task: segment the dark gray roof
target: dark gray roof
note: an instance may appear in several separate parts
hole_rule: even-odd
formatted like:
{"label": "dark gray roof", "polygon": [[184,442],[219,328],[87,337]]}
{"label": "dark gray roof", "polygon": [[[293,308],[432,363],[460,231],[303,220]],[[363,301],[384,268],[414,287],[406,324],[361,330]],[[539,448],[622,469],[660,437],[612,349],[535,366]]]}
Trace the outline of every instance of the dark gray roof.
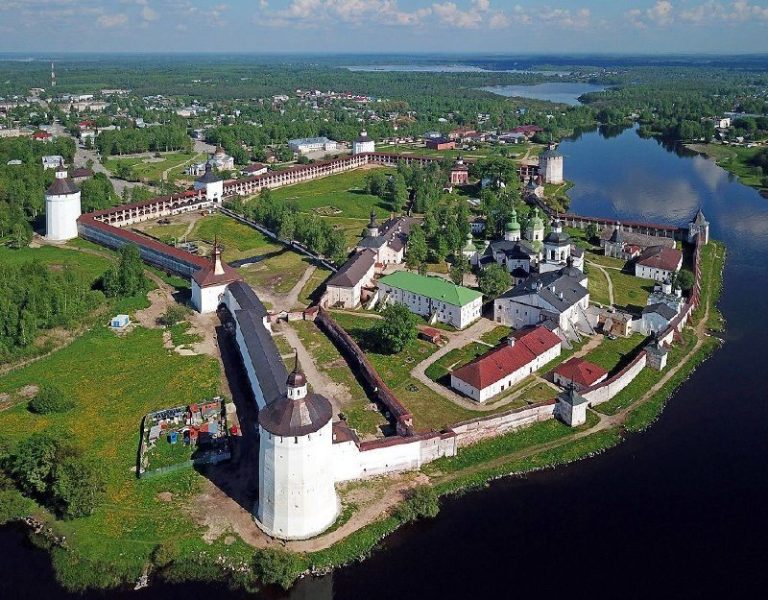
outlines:
{"label": "dark gray roof", "polygon": [[374,251],[370,249],[365,249],[358,252],[349,259],[339,270],[335,275],[329,279],[326,285],[342,287],[354,287],[376,262],[376,255]]}
{"label": "dark gray roof", "polygon": [[699,225],[706,224],[707,222],[702,210],[700,209],[699,208],[694,218],[693,223]]}
{"label": "dark gray roof", "polygon": [[569,308],[588,295],[588,290],[580,284],[583,274],[579,271],[576,277],[569,275],[566,268],[556,271],[552,271],[537,275],[533,275],[504,294],[500,298],[512,299],[535,294],[561,312]]}
{"label": "dark gray roof", "polygon": [[366,236],[365,238],[361,239],[358,243],[357,247],[367,249],[377,249],[383,246],[387,243],[387,238],[383,236]]}
{"label": "dark gray roof", "polygon": [[46,193],[48,195],[63,195],[76,193],[80,190],[70,178],[56,178],[52,184],[48,189]]}
{"label": "dark gray roof", "polygon": [[613,230],[610,237],[610,241],[614,243],[623,243],[624,239],[623,231],[620,225],[618,224]]}
{"label": "dark gray roof", "polygon": [[677,314],[673,309],[666,304],[662,303],[657,303],[645,307],[642,312],[642,314],[649,314],[654,313],[659,315],[663,317],[668,320],[675,318]]}
{"label": "dark gray roof", "polygon": [[570,235],[563,231],[557,232],[551,230],[544,239],[544,243],[548,244],[557,245],[565,245],[570,244]]}
{"label": "dark gray roof", "polygon": [[250,286],[243,281],[236,281],[228,286],[228,289],[232,294],[240,307],[241,310],[249,310],[254,311],[258,316],[262,318],[267,315],[267,311],[262,302]]}
{"label": "dark gray roof", "polygon": [[286,382],[288,374],[277,347],[272,337],[263,324],[263,318],[258,309],[248,310],[235,310],[235,315],[248,351],[256,377],[267,404],[275,402],[286,396]]}
{"label": "dark gray roof", "polygon": [[284,397],[279,400],[268,405],[259,411],[258,419],[261,427],[274,435],[286,437],[302,436],[316,432],[328,423],[332,418],[333,413],[330,401],[322,395],[309,393],[304,398],[293,400]]}
{"label": "dark gray roof", "polygon": [[576,391],[574,387],[569,387],[569,388],[560,394],[559,393],[558,399],[563,402],[572,406],[577,406],[583,404],[588,401]]}
{"label": "dark gray roof", "polygon": [[573,246],[572,244],[570,253],[572,257],[580,257],[584,255],[584,249],[574,245]]}
{"label": "dark gray roof", "polygon": [[497,253],[503,253],[509,259],[528,259],[532,257],[538,256],[539,253],[532,247],[530,243],[524,240],[515,241],[501,240],[490,243],[485,252],[486,255],[494,255]]}
{"label": "dark gray roof", "polygon": [[213,183],[222,180],[212,169],[210,163],[206,163],[205,173],[197,179],[197,182],[205,184],[209,183]]}
{"label": "dark gray roof", "polygon": [[564,156],[562,154],[558,152],[556,148],[549,148],[543,152],[540,156],[543,158],[551,158],[560,157]]}

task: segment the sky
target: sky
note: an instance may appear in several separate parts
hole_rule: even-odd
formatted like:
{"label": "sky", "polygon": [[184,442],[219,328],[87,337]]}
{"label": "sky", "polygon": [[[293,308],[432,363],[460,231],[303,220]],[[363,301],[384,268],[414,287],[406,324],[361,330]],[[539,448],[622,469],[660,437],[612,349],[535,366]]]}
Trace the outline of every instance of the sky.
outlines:
{"label": "sky", "polygon": [[0,52],[164,52],[417,53],[421,52],[526,54],[531,53],[768,53],[768,0],[443,0],[0,0]]}

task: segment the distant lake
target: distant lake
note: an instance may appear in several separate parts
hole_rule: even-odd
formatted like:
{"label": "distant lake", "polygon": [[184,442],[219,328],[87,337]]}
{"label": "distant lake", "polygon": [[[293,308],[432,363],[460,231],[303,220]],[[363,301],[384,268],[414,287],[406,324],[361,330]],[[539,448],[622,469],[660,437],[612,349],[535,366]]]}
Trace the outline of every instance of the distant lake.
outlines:
{"label": "distant lake", "polygon": [[553,82],[530,85],[504,85],[484,87],[480,89],[507,97],[521,97],[542,100],[574,106],[579,104],[578,98],[584,93],[605,91],[606,87],[600,85],[581,83]]}
{"label": "distant lake", "polygon": [[392,65],[369,65],[349,66],[343,67],[351,71],[368,72],[425,72],[448,73],[506,73],[529,74],[538,74],[546,76],[563,76],[571,74],[567,71],[553,71],[514,69],[500,70],[492,70],[470,65],[409,65],[405,64],[401,65],[394,64]]}

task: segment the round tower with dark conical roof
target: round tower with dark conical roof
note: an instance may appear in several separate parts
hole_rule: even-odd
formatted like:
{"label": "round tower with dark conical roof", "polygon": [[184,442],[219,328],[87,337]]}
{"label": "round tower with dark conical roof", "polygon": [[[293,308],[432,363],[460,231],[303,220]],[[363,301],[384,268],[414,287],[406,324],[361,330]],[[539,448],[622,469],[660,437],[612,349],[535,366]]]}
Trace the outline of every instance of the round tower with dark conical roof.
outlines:
{"label": "round tower with dark conical roof", "polygon": [[258,416],[260,440],[259,469],[259,498],[256,510],[257,523],[268,535],[282,539],[307,539],[317,535],[329,527],[339,514],[339,502],[335,491],[332,467],[332,405],[324,396],[308,392],[307,378],[301,370],[297,354],[293,369],[286,381],[286,396],[261,408]]}
{"label": "round tower with dark conical roof", "polygon": [[61,166],[56,170],[54,182],[45,193],[46,221],[46,239],[53,241],[64,241],[78,237],[77,219],[81,216],[81,192],[75,183],[70,179],[66,168]]}

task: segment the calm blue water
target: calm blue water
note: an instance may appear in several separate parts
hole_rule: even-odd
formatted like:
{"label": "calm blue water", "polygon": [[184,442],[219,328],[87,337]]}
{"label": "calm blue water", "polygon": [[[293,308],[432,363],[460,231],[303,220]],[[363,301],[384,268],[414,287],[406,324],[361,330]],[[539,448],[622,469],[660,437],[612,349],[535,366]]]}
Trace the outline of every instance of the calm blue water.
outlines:
{"label": "calm blue water", "polygon": [[[404,528],[386,540],[370,559],[323,578],[304,580],[289,594],[290,599],[340,600],[410,598],[468,599],[481,598],[663,598],[762,597],[768,580],[768,517],[768,479],[764,460],[768,453],[768,432],[765,340],[768,336],[768,278],[765,249],[768,242],[768,200],[729,177],[721,168],[702,158],[681,156],[628,130],[609,139],[594,131],[562,144],[567,178],[574,181],[572,210],[585,214],[684,223],[700,204],[712,222],[713,235],[729,244],[729,256],[721,307],[729,323],[724,347],[680,388],[658,422],[645,433],[630,436],[625,443],[601,456],[560,469],[492,483],[487,489],[444,501],[439,518]],[[13,529],[0,529],[0,547],[7,558],[0,562],[0,597],[18,597],[17,589],[25,589],[56,597],[46,556],[27,547]],[[189,585],[154,587],[130,598],[201,597],[240,598],[225,589]]]}
{"label": "calm blue water", "polygon": [[563,76],[571,74],[567,71],[555,71],[512,69],[487,69],[475,66],[458,64],[434,65],[425,65],[394,64],[390,65],[369,65],[349,66],[343,67],[351,71],[368,72],[424,72],[447,73],[503,73],[526,74],[540,74],[546,76]]}
{"label": "calm blue water", "polygon": [[510,85],[488,86],[481,89],[506,97],[519,97],[542,100],[574,106],[579,104],[578,98],[585,93],[602,91],[607,89],[603,86],[583,83],[552,82],[532,85]]}

